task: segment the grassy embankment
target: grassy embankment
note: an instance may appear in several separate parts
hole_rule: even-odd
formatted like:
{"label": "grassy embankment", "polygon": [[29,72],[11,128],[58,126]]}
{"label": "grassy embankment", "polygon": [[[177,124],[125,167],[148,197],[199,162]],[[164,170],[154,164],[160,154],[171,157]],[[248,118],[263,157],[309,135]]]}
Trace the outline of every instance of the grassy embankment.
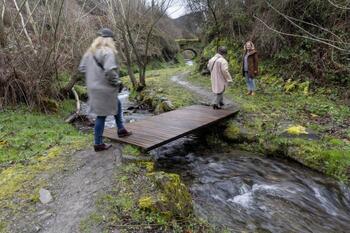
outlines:
{"label": "grassy embankment", "polygon": [[30,112],[26,107],[8,108],[0,112],[0,210],[0,232],[6,232],[7,219],[12,216],[28,208],[33,204],[38,201],[40,188],[45,188],[47,182],[45,179],[36,177],[42,173],[48,173],[56,171],[64,167],[64,155],[84,147],[88,144],[89,137],[80,133],[72,126],[64,122],[64,119],[74,107],[74,102],[68,101],[60,104],[60,110],[57,114],[47,115],[33,111]]}
{"label": "grassy embankment", "polygon": [[[337,97],[335,89],[327,88],[317,88],[310,90],[310,82],[284,81],[277,76],[271,75],[271,71],[267,70],[265,64],[260,65],[261,73],[257,80],[258,90],[256,96],[246,96],[246,85],[238,62],[241,55],[233,52],[238,50],[231,49],[228,56],[231,70],[234,78],[234,84],[226,91],[226,96],[241,106],[241,112],[239,118],[229,123],[228,127],[225,132],[225,138],[237,143],[243,149],[269,155],[289,157],[298,161],[305,165],[345,182],[349,182],[350,174],[350,108]],[[187,80],[210,91],[210,78],[195,73]],[[215,53],[215,46],[208,46],[203,54],[209,57]]]}

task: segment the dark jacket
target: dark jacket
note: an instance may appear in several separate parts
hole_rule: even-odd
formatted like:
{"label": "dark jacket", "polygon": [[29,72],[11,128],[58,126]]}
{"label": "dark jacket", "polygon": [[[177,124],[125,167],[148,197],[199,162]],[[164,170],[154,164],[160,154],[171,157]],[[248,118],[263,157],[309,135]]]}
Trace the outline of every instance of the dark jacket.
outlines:
{"label": "dark jacket", "polygon": [[[258,65],[258,56],[257,51],[254,50],[250,52],[248,58],[248,72],[250,76],[254,78],[254,77],[258,76],[259,72]],[[242,67],[242,72],[243,76],[245,76],[244,67],[244,59],[245,55],[243,56]]]}

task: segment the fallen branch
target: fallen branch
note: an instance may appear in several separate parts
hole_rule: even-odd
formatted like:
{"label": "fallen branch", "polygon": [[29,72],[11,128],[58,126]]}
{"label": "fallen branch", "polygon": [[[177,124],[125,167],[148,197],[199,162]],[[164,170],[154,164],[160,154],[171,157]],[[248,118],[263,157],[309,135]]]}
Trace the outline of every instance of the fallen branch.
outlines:
{"label": "fallen branch", "polygon": [[79,117],[80,117],[80,113],[81,107],[79,96],[75,89],[74,90],[74,86],[71,90],[72,91],[76,101],[76,112],[70,115],[65,121],[67,123],[72,123],[74,121]]}

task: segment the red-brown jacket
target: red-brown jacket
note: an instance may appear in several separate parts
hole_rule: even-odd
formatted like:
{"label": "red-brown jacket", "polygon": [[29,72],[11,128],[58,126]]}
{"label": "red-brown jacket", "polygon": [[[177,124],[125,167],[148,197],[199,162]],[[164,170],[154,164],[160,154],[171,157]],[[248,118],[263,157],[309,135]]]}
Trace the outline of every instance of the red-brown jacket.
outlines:
{"label": "red-brown jacket", "polygon": [[[250,76],[254,78],[254,77],[258,76],[259,72],[258,63],[258,55],[256,50],[254,50],[248,53],[248,73]],[[246,54],[243,56],[242,67],[242,72],[243,76],[245,75],[244,68],[244,57]]]}

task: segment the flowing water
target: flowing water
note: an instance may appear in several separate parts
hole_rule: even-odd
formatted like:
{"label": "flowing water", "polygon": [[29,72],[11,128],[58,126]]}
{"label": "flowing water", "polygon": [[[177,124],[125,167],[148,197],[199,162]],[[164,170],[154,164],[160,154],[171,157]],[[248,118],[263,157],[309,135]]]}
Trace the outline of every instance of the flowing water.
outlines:
{"label": "flowing water", "polygon": [[[129,100],[129,96],[130,92],[126,89],[124,89],[119,95],[118,97],[122,104],[123,115],[124,123],[128,123],[141,120],[147,117],[149,117],[153,115],[149,110],[144,110],[138,109],[136,108],[134,103]],[[113,116],[109,116],[106,118],[105,127],[107,128],[111,128],[116,127],[116,125],[115,120]],[[96,116],[88,113],[88,104],[86,103],[82,103],[82,113],[88,115],[93,119],[91,120],[95,120]]]}
{"label": "flowing water", "polygon": [[192,194],[196,213],[201,217],[216,225],[226,227],[232,232],[315,232],[319,233],[342,232],[350,232],[350,188],[336,181],[293,162],[269,158],[240,151],[234,151],[227,153],[219,153],[204,149],[195,148],[196,141],[189,140],[182,143],[177,142],[159,149],[156,154],[157,158],[157,165],[159,169],[180,174],[189,187]]}
{"label": "flowing water", "polygon": [[[232,151],[228,153],[215,152],[207,148],[195,138],[184,138],[162,147],[152,152],[156,159],[157,169],[178,173],[188,185],[192,195],[196,214],[213,224],[225,227],[231,232],[292,232],[343,233],[350,232],[350,188],[330,178],[313,171],[293,162],[269,158],[259,155],[255,155],[241,151]],[[127,111],[134,105],[128,101],[128,92],[124,91],[119,97],[123,104],[124,117],[127,122],[140,120],[151,115],[148,111]],[[107,127],[114,127],[114,118],[107,118]]]}

